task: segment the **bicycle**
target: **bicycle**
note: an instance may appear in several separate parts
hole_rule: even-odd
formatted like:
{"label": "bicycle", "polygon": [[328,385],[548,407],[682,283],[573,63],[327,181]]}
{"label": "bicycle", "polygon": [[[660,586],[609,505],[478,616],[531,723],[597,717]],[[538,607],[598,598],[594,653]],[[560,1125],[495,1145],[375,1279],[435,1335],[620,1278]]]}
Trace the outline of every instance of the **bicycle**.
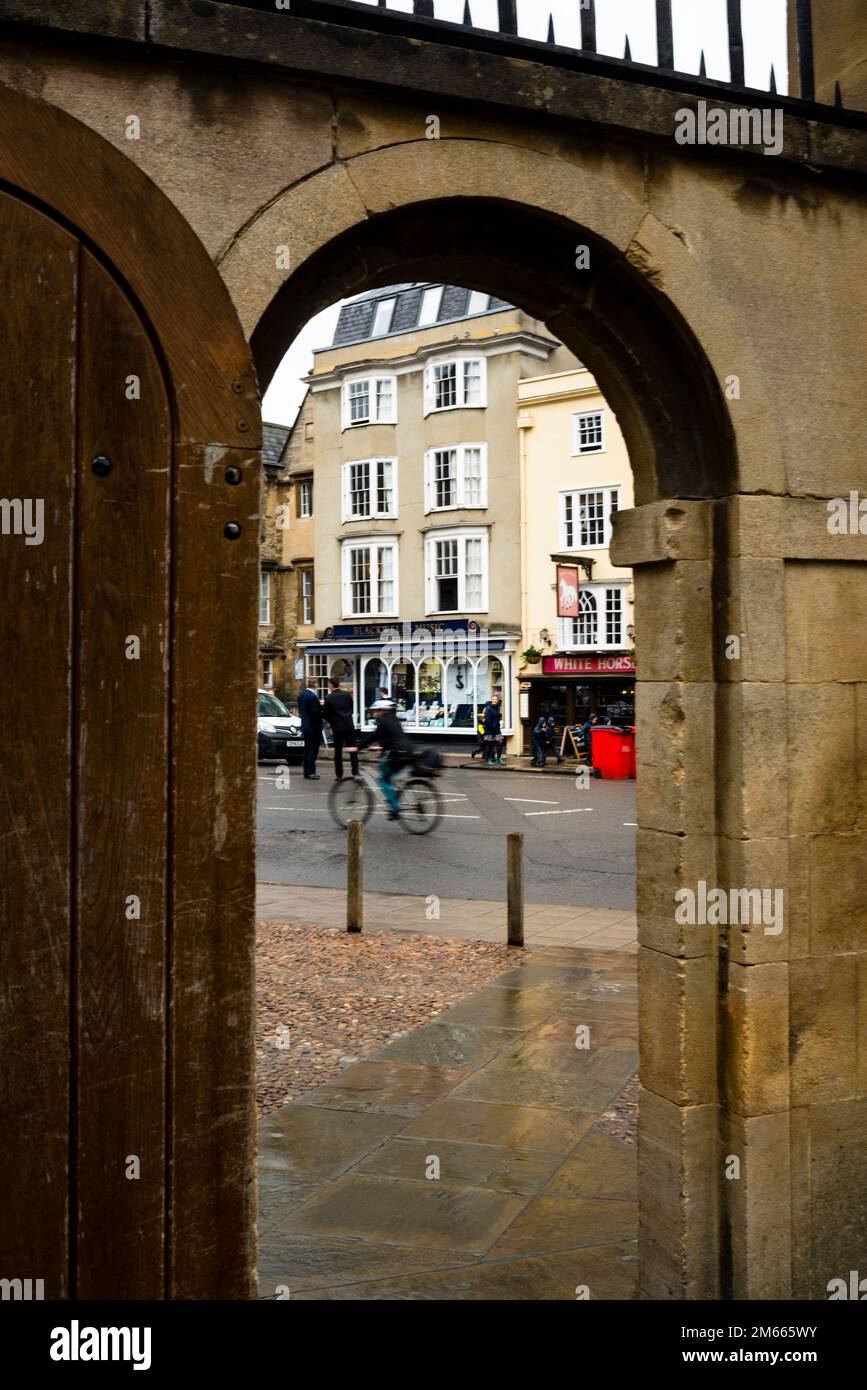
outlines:
{"label": "bicycle", "polygon": [[[411,764],[395,775],[394,782],[398,797],[398,821],[407,833],[418,835],[428,834],[436,828],[443,815],[441,798],[437,789],[430,780],[417,774],[416,769]],[[390,809],[375,779],[367,769],[361,768],[359,775],[341,779],[333,784],[328,796],[329,810],[337,825],[344,829],[353,821],[364,823],[372,816],[378,802]]]}

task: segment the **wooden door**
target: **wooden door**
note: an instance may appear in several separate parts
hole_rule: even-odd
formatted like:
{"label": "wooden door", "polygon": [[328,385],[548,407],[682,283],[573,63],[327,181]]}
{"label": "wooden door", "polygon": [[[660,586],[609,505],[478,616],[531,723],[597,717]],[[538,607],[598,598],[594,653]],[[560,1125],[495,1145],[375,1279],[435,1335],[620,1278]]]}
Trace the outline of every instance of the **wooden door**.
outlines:
{"label": "wooden door", "polygon": [[[4,1100],[16,1110],[27,1093],[31,1100],[7,1135],[23,1240],[3,1251],[13,1277],[45,1278],[47,1292],[93,1297],[109,1286],[123,1299],[164,1294],[166,1010],[169,778],[169,595],[172,439],[167,391],[149,335],[116,281],[73,234],[8,193],[0,196],[0,301],[3,305],[0,401],[5,436],[0,463],[0,498],[6,499],[0,542],[5,594],[0,613],[0,645],[5,673],[0,690],[0,725],[15,735],[3,753],[3,789],[14,832],[0,840],[3,921],[0,1007]],[[26,1263],[34,1249],[43,1252],[39,1269]],[[69,1233],[66,1202],[80,1217]]]}
{"label": "wooden door", "polygon": [[104,142],[60,112],[0,88],[0,422],[0,1237],[0,1279],[44,1280],[45,1298],[247,1298],[255,1292],[253,969],[256,616],[259,473],[255,380],[231,304],[202,247],[162,194]]}

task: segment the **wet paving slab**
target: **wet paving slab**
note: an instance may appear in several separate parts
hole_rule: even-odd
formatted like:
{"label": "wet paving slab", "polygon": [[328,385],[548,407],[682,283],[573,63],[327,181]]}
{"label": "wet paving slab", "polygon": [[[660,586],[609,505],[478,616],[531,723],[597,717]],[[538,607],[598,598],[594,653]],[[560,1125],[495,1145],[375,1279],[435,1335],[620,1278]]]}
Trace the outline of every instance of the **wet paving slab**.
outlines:
{"label": "wet paving slab", "polygon": [[316,1090],[264,1118],[260,1127],[260,1296],[268,1299],[287,1286],[291,1297],[307,1299],[455,1300],[574,1299],[578,1297],[625,1299],[637,1296],[637,1215],[633,1093],[637,1062],[635,958],[624,952],[554,946],[540,951],[433,1021],[383,1047]]}

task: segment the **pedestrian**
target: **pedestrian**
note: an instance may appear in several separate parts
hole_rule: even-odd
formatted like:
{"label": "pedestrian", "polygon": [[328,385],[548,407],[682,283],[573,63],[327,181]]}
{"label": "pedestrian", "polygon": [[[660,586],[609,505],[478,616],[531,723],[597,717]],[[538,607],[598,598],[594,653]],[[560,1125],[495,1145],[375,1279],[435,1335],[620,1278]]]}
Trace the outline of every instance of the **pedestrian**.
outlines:
{"label": "pedestrian", "polygon": [[544,767],[546,763],[547,739],[547,722],[543,713],[539,718],[533,729],[533,760],[532,765],[538,767]]}
{"label": "pedestrian", "polygon": [[594,713],[589,716],[582,729],[582,750],[589,762],[592,759],[592,729],[599,726],[599,716]]}
{"label": "pedestrian", "polygon": [[334,770],[337,779],[342,779],[344,774],[343,754],[344,748],[349,753],[352,777],[357,777],[359,773],[358,738],[354,723],[354,703],[350,693],[342,689],[339,679],[332,677],[327,680],[329,689],[325,699],[323,712],[325,721],[331,727],[334,750]]}
{"label": "pedestrian", "polygon": [[495,694],[485,708],[485,739],[487,756],[485,761],[488,766],[505,766],[502,754],[504,739],[502,733],[500,701],[500,696]]}
{"label": "pedestrian", "polygon": [[562,757],[558,745],[555,720],[553,715],[549,715],[546,722],[545,739],[547,752],[550,751],[555,758],[558,765],[562,762]]}
{"label": "pedestrian", "polygon": [[319,780],[319,775],[316,771],[316,762],[319,748],[322,742],[323,724],[323,708],[313,681],[309,680],[307,686],[299,695],[298,704],[304,743],[303,763],[305,780]]}

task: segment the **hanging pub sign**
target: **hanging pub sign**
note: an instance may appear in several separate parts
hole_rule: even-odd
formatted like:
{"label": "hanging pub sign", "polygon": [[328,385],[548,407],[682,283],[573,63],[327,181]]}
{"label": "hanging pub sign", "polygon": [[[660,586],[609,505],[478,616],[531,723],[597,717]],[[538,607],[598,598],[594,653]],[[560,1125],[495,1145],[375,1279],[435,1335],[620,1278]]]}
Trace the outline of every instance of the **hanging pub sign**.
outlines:
{"label": "hanging pub sign", "polygon": [[557,594],[557,616],[563,618],[578,618],[580,613],[579,604],[579,572],[577,568],[563,565],[557,565],[556,570]]}

